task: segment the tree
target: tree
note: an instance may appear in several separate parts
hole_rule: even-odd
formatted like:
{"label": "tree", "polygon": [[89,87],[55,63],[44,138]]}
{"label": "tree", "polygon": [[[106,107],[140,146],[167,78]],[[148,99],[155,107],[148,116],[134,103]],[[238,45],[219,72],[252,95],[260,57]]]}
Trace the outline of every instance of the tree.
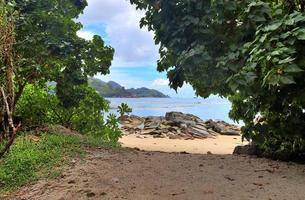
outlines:
{"label": "tree", "polygon": [[3,140],[7,141],[4,145],[0,152],[0,156],[1,158],[10,147],[13,143],[20,125],[15,126],[13,117],[15,97],[14,92],[13,74],[15,69],[13,61],[13,47],[15,43],[15,19],[14,12],[1,0],[0,3],[0,71],[1,69],[0,78],[0,98],[1,96],[0,112],[1,128],[3,132],[0,136],[0,141],[3,145]]}
{"label": "tree", "polygon": [[45,84],[48,80],[57,82],[57,94],[61,100],[63,106],[67,107],[75,105],[84,95],[77,92],[74,87],[87,83],[87,77],[100,73],[104,74],[109,73],[109,68],[113,58],[114,50],[110,47],[105,45],[101,37],[95,35],[93,41],[88,41],[77,36],[77,33],[83,26],[75,20],[87,5],[87,1],[81,0],[69,0],[65,1],[53,0],[38,0],[20,1],[6,0],[12,4],[19,14],[16,23],[16,40],[18,41],[15,46],[15,56],[17,68],[16,81],[17,85],[16,98],[18,100],[26,84],[31,83]]}
{"label": "tree", "polygon": [[126,114],[128,114],[132,112],[132,108],[131,108],[127,105],[129,104],[123,103],[118,107],[118,112],[120,113],[120,117],[122,117]]}
{"label": "tree", "polygon": [[[186,82],[191,84],[199,96],[206,97],[212,94],[216,94],[229,98],[233,105],[230,117],[236,120],[242,120],[246,123],[242,129],[243,137],[251,141],[262,149],[264,153],[274,157],[290,158],[304,154],[305,150],[305,95],[305,76],[304,72],[305,66],[305,14],[305,2],[297,0],[282,1],[272,0],[242,1],[236,0],[232,1],[218,0],[220,1],[205,0],[201,1],[185,0],[168,1],[164,0],[130,0],[132,4],[136,4],[138,9],[146,9],[146,15],[141,21],[141,26],[147,26],[149,30],[154,31],[156,44],[160,44],[160,54],[161,58],[158,62],[158,71],[167,71],[171,87],[177,90]],[[255,118],[260,115],[260,120],[255,122]]]}
{"label": "tree", "polygon": [[1,81],[5,94],[2,94],[2,100],[7,98],[8,104],[8,110],[5,103],[0,108],[0,110],[6,111],[9,121],[6,120],[2,111],[0,122],[4,128],[10,126],[11,133],[13,128],[10,121],[10,116],[14,115],[16,106],[27,84],[41,85],[42,86],[51,81],[57,82],[56,87],[56,93],[60,103],[59,104],[69,112],[79,105],[88,96],[88,85],[87,80],[89,76],[93,76],[98,73],[104,74],[109,73],[109,68],[113,58],[114,50],[110,46],[106,46],[100,36],[94,36],[93,40],[89,41],[78,37],[77,33],[83,26],[75,20],[83,11],[87,4],[87,0],[68,0],[64,1],[58,0],[0,0],[0,16],[1,18],[0,27],[1,40],[0,49],[1,54],[0,61],[1,72],[0,70]]}

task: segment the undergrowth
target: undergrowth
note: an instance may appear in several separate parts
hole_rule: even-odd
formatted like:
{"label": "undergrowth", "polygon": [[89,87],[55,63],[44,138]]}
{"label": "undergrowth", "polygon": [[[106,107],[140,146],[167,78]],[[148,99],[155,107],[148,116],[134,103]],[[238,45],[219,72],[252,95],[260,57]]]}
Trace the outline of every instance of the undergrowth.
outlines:
{"label": "undergrowth", "polygon": [[85,155],[84,147],[115,146],[117,144],[107,144],[102,142],[102,140],[92,136],[67,135],[51,134],[42,134],[41,136],[25,135],[18,137],[12,149],[0,162],[0,194],[16,190],[20,187],[38,180],[40,178],[54,178],[60,175],[60,171],[65,162],[70,158]]}

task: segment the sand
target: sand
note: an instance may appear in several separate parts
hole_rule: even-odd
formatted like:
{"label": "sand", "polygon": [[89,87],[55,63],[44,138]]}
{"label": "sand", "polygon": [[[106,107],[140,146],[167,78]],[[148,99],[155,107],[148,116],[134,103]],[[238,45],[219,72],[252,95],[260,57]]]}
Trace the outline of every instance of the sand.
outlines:
{"label": "sand", "polygon": [[145,136],[147,137],[136,135],[129,135],[121,137],[120,141],[123,147],[136,148],[147,151],[175,152],[183,152],[201,154],[205,154],[209,152],[213,154],[233,154],[234,148],[238,145],[243,145],[248,143],[246,142],[242,142],[241,136],[217,136],[214,140],[213,138],[203,139],[188,140],[161,138],[154,138],[151,136]]}
{"label": "sand", "polygon": [[240,137],[230,136],[220,136],[215,139],[195,140],[180,140],[145,138],[140,138],[136,135],[123,136],[120,141],[124,147],[132,148],[107,149],[88,149],[86,158],[73,159],[60,176],[54,180],[41,180],[32,185],[24,187],[15,194],[5,199],[40,200],[117,200],[208,200],[305,200],[305,165],[284,162],[274,161],[253,156],[232,155],[233,150],[236,145],[243,144]]}
{"label": "sand", "polygon": [[55,180],[42,180],[32,186],[24,187],[17,193],[16,198],[12,197],[8,199],[39,200],[114,200],[118,199],[137,200],[304,200],[305,194],[305,165],[301,165],[293,163],[286,163],[248,156],[191,154],[152,152],[139,151],[128,149],[120,149],[116,150],[110,149],[90,149],[88,153],[87,157],[81,160],[73,161],[61,176]]}

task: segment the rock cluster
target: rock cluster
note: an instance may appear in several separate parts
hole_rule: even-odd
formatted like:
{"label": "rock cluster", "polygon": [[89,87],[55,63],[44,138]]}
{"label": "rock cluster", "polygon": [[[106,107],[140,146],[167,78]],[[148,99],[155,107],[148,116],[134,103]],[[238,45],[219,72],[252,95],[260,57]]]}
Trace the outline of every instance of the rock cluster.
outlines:
{"label": "rock cluster", "polygon": [[179,112],[170,112],[166,113],[165,117],[161,116],[151,116],[143,118],[133,115],[128,117],[124,117],[120,120],[122,125],[122,129],[124,134],[135,134],[147,136],[148,135],[158,138],[183,139],[201,139],[214,137],[218,135],[240,135],[240,128],[237,126],[229,124],[223,121],[215,121],[211,120],[205,121],[196,116],[190,114],[186,114]]}

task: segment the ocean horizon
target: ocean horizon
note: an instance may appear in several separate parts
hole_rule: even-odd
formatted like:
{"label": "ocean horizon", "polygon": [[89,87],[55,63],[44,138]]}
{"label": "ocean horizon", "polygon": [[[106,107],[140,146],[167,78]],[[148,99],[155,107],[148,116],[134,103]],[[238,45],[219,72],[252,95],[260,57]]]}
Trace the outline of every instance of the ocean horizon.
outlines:
{"label": "ocean horizon", "polygon": [[136,115],[141,117],[150,116],[165,116],[166,112],[174,111],[192,114],[197,116],[204,120],[208,120],[210,119],[217,120],[222,120],[231,123],[238,124],[229,118],[229,112],[231,109],[231,103],[227,99],[214,96],[206,99],[200,98],[138,98],[105,98],[111,102],[110,107],[110,113],[116,113],[117,107],[122,103],[127,103],[134,111],[130,114]]}

